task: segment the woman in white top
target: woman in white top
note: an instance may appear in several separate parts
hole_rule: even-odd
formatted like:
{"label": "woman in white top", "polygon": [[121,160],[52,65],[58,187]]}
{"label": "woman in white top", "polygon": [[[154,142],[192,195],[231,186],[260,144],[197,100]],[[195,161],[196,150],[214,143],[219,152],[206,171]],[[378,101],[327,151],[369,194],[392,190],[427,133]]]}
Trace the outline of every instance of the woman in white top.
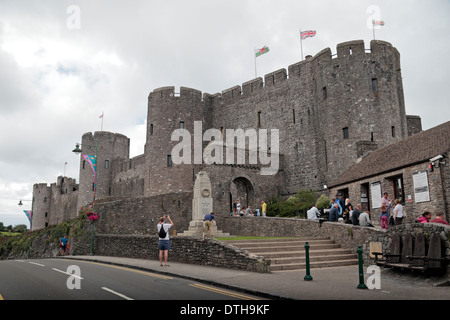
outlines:
{"label": "woman in white top", "polygon": [[396,205],[394,209],[394,215],[395,225],[399,225],[402,224],[403,214],[403,207],[400,202],[400,200],[396,199],[395,198],[395,203]]}

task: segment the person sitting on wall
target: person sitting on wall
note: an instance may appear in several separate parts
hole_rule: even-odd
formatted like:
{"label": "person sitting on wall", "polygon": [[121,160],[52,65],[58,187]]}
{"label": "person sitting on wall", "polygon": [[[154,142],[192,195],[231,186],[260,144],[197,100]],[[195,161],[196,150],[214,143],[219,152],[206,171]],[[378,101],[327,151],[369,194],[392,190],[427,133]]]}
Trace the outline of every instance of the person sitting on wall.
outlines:
{"label": "person sitting on wall", "polygon": [[307,219],[311,220],[315,220],[319,219],[320,215],[320,212],[317,207],[317,203],[307,211]]}
{"label": "person sitting on wall", "polygon": [[374,227],[371,223],[370,216],[370,212],[362,212],[359,216],[359,225],[362,227]]}
{"label": "person sitting on wall", "polygon": [[338,203],[335,203],[333,207],[331,209],[329,213],[329,221],[332,222],[338,222],[339,214],[339,207]]}
{"label": "person sitting on wall", "polygon": [[352,224],[355,225],[359,225],[359,217],[361,213],[361,204],[358,204],[354,210],[353,209],[352,216]]}
{"label": "person sitting on wall", "polygon": [[447,225],[449,225],[449,223],[445,220],[444,219],[444,214],[443,212],[439,212],[435,215],[437,216],[432,220],[429,222],[434,223],[439,223]]}
{"label": "person sitting on wall", "polygon": [[417,222],[422,223],[428,223],[431,219],[431,212],[425,211],[417,220]]}

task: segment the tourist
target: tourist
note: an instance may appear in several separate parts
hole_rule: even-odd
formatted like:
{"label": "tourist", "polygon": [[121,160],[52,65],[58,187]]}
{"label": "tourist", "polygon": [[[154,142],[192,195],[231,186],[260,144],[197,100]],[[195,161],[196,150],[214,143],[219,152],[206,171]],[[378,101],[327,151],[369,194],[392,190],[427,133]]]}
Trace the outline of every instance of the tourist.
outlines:
{"label": "tourist", "polygon": [[381,204],[385,204],[387,208],[391,203],[391,200],[389,200],[388,193],[386,192],[384,192],[383,197],[381,199]]}
{"label": "tourist", "polygon": [[317,207],[317,203],[307,211],[307,219],[311,220],[315,220],[319,219],[320,215],[320,212]]}
{"label": "tourist", "polygon": [[[158,243],[159,251],[160,249],[159,254],[160,266],[163,266],[163,255],[164,257],[164,265],[166,266],[170,266],[167,264],[168,256],[168,250],[170,250],[169,230],[174,224],[171,219],[169,215],[168,215],[161,217],[159,222],[157,226],[158,230],[159,239]],[[170,221],[168,222],[170,223],[166,223],[166,220]]]}
{"label": "tourist", "polygon": [[209,232],[211,238],[214,238],[214,234],[213,225],[215,221],[214,211],[209,214],[206,214],[203,219],[204,223],[204,238],[207,238],[207,233]]}
{"label": "tourist", "polygon": [[384,203],[381,204],[381,212],[380,216],[381,224],[381,229],[386,229],[387,231],[388,227],[389,211],[391,203],[389,202],[388,206]]}
{"label": "tourist", "polygon": [[266,215],[267,204],[263,201],[261,201],[261,206],[262,216],[265,217]]}
{"label": "tourist", "polygon": [[244,215],[247,216],[253,216],[253,213],[250,206],[249,205],[245,211]]}
{"label": "tourist", "polygon": [[437,216],[432,220],[429,222],[434,223],[439,223],[447,225],[449,225],[449,224],[444,218],[444,214],[443,212],[439,212],[435,215]]}
{"label": "tourist", "polygon": [[370,216],[370,212],[363,211],[359,216],[359,225],[362,227],[374,227],[371,223]]}
{"label": "tourist", "polygon": [[[332,198],[331,200],[331,204],[330,208],[332,209],[336,203],[338,206],[338,216],[341,216],[342,214],[342,207],[339,202],[340,201],[335,198]],[[336,220],[337,222],[337,219]]]}
{"label": "tourist", "polygon": [[239,217],[241,210],[241,205],[239,200],[237,200],[236,203],[236,215],[238,215]]}
{"label": "tourist", "polygon": [[396,205],[394,208],[394,217],[395,225],[399,225],[402,224],[403,218],[404,217],[403,208],[399,199],[395,199],[395,201],[394,201]]}
{"label": "tourist", "polygon": [[426,223],[430,222],[431,218],[431,212],[425,211],[417,220],[417,222],[422,223]]}
{"label": "tourist", "polygon": [[68,240],[66,235],[64,235],[64,236],[61,240],[61,246],[60,244],[62,252],[64,255],[66,252],[67,244]]}
{"label": "tourist", "polygon": [[338,203],[334,203],[334,204],[329,213],[329,221],[332,222],[338,222],[339,214],[339,207]]}
{"label": "tourist", "polygon": [[352,224],[355,225],[359,225],[359,217],[361,213],[361,204],[358,204],[354,210],[353,209],[352,216]]}
{"label": "tourist", "polygon": [[343,212],[343,217],[346,223],[350,220],[350,213],[353,209],[352,208],[352,204],[350,202],[350,198],[346,198],[344,207]]}

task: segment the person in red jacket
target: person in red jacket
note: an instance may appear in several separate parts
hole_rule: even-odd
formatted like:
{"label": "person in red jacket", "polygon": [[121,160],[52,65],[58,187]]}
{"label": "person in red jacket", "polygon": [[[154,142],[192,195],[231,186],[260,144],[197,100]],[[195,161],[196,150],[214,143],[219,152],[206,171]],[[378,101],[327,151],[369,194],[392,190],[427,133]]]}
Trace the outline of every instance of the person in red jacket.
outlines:
{"label": "person in red jacket", "polygon": [[443,212],[439,212],[435,215],[437,216],[432,220],[429,222],[434,223],[439,223],[447,225],[449,225],[449,224],[446,220],[442,219],[444,218],[444,214]]}

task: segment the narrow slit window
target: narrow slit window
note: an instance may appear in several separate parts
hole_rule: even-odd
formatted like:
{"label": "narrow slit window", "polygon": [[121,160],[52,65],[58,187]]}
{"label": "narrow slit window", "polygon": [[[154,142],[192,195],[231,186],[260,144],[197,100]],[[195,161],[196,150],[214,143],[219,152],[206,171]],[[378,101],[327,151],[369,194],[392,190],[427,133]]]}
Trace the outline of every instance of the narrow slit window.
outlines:
{"label": "narrow slit window", "polygon": [[391,129],[392,137],[395,137],[395,126],[391,126]]}
{"label": "narrow slit window", "polygon": [[373,92],[377,92],[378,91],[378,87],[377,78],[372,78],[372,90]]}
{"label": "narrow slit window", "polygon": [[349,137],[349,131],[348,127],[344,127],[343,130],[343,135],[344,139],[348,139]]}
{"label": "narrow slit window", "polygon": [[257,127],[260,128],[261,126],[261,111],[259,111],[257,115]]}
{"label": "narrow slit window", "polygon": [[324,100],[327,99],[327,89],[328,88],[324,87],[322,89],[323,94],[323,98]]}
{"label": "narrow slit window", "polygon": [[167,158],[167,167],[171,167],[173,166],[172,159],[171,155],[168,155]]}

